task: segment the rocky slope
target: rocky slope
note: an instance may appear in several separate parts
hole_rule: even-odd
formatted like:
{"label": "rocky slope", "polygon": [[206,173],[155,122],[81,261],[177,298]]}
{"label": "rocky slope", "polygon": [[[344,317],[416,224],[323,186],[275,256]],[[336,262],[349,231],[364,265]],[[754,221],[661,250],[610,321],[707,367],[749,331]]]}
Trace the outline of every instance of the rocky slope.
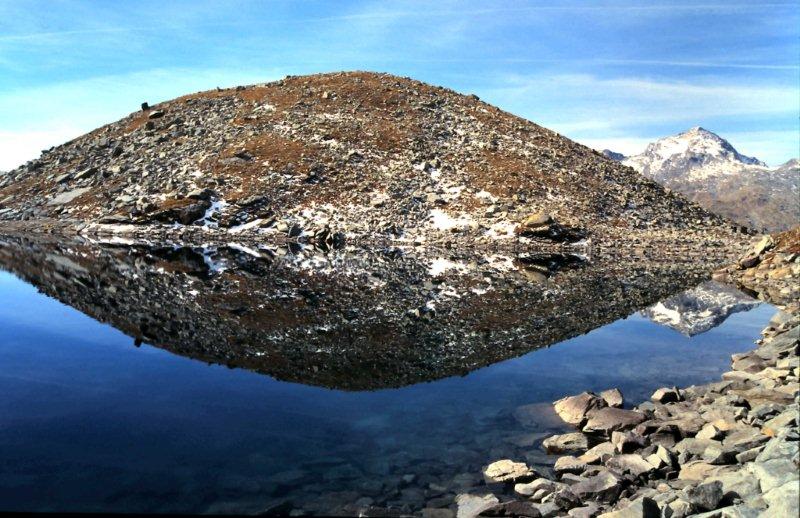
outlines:
{"label": "rocky slope", "polygon": [[741,155],[729,142],[713,133],[698,126],[680,134],[660,139],[650,144],[642,154],[628,157],[608,150],[602,151],[605,155],[632,167],[646,176],[675,191],[681,193],[710,211],[722,215],[748,227],[770,231],[785,230],[800,222],[800,167],[796,158],[776,168],[770,168],[755,158]]}
{"label": "rocky slope", "polygon": [[727,222],[598,153],[472,97],[404,78],[375,73],[355,72],[291,77],[273,83],[196,93],[144,109],[51,150],[0,178],[0,221],[33,221],[36,228],[47,227],[46,221],[82,229],[84,233],[131,231],[141,227],[178,230],[201,227],[211,234],[251,235],[264,239],[277,236],[325,241],[345,238],[386,239],[411,242],[454,241],[495,245],[529,239],[576,241],[586,237],[617,237],[648,229],[681,231],[684,241],[694,236],[727,235]]}

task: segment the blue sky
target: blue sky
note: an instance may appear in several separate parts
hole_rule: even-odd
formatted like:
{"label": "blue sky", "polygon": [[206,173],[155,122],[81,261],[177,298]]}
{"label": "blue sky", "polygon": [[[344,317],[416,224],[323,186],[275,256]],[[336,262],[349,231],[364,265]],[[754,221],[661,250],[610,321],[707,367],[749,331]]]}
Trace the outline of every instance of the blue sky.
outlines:
{"label": "blue sky", "polygon": [[698,125],[719,133],[745,154],[754,155],[774,165],[798,155],[798,122],[800,115],[800,2],[658,2],[644,1],[501,2],[276,1],[44,1],[0,0],[0,169],[9,169],[38,154],[38,150],[60,143],[136,110],[142,101],[155,102],[198,90],[278,79],[285,75],[356,69],[392,72],[469,93],[588,145],[631,153],[641,151],[648,141]]}

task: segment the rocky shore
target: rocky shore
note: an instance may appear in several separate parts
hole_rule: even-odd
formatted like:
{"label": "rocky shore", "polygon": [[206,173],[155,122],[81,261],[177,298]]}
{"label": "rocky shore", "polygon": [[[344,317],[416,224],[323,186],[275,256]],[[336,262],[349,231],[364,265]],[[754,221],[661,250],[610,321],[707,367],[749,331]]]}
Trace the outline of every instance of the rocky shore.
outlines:
{"label": "rocky shore", "polygon": [[[800,317],[797,301],[798,279],[800,275],[800,229],[763,237],[734,266],[718,271],[714,278],[733,281],[782,309],[763,331],[756,350],[732,356],[732,368],[718,382],[684,388],[666,387],[657,390],[648,401],[626,410],[622,395],[616,388],[597,394],[586,392],[554,402],[556,413],[577,431],[546,438],[540,446],[548,452],[562,454],[548,472],[541,472],[513,459],[501,459],[485,467],[486,492],[457,496],[457,517],[486,516],[662,517],[707,516],[797,516],[800,481],[798,474],[798,396]],[[450,516],[451,510],[425,510],[428,517]]]}

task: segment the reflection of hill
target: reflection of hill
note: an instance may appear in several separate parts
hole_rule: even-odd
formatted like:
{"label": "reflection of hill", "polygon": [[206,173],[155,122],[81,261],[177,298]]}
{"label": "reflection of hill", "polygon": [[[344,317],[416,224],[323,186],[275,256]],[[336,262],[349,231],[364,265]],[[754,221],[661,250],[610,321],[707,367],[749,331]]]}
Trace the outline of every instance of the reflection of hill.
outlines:
{"label": "reflection of hill", "polygon": [[673,296],[642,311],[643,315],[655,322],[669,327],[687,336],[693,336],[707,331],[722,324],[731,314],[751,309],[761,303],[732,287],[709,281],[683,293]]}
{"label": "reflection of hill", "polygon": [[39,288],[43,292],[135,338],[184,356],[258,371],[280,379],[349,390],[393,387],[460,374],[575,336],[622,317],[698,282],[705,276],[704,268],[683,268],[676,264],[626,264],[596,258],[589,263],[557,255],[512,258],[495,255],[486,257],[449,252],[424,258],[397,249],[334,251],[327,254],[312,250],[255,249],[232,245],[214,249],[96,245],[85,242],[42,242],[19,237],[0,240],[0,265]]}

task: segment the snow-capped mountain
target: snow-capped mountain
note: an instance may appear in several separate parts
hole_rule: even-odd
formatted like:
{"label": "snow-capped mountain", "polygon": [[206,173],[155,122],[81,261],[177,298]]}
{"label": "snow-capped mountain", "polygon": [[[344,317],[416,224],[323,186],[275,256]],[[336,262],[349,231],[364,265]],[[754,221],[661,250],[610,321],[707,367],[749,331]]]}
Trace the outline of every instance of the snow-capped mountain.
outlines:
{"label": "snow-capped mountain", "polygon": [[655,323],[667,326],[687,336],[693,336],[707,331],[723,323],[731,314],[750,310],[761,303],[732,287],[709,281],[695,288],[669,298],[640,312]]}
{"label": "snow-capped mountain", "polygon": [[642,154],[626,157],[605,149],[603,154],[633,168],[669,188],[685,195],[705,208],[718,213],[746,226],[761,230],[776,231],[788,229],[800,223],[800,169],[797,158],[775,168],[771,168],[756,158],[740,154],[729,142],[712,132],[700,127],[695,127],[680,134],[663,138],[649,144]]}

